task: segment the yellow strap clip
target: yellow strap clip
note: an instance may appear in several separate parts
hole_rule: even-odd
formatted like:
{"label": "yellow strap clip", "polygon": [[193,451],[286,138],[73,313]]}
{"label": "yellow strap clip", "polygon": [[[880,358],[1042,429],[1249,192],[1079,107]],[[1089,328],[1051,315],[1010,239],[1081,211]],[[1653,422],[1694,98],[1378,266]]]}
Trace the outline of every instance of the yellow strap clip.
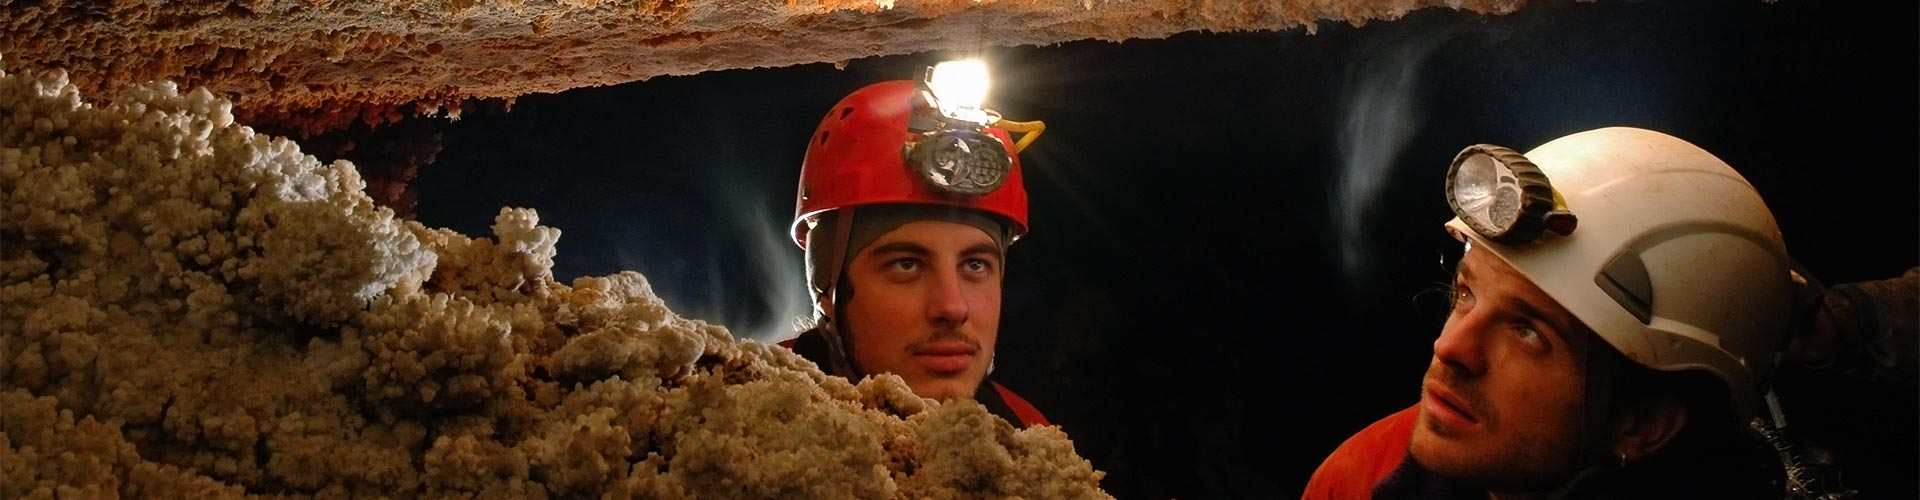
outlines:
{"label": "yellow strap clip", "polygon": [[1016,154],[1022,152],[1034,142],[1046,128],[1044,122],[1038,120],[1034,121],[1020,122],[1003,119],[999,119],[991,125],[1012,132],[1022,134],[1015,144]]}

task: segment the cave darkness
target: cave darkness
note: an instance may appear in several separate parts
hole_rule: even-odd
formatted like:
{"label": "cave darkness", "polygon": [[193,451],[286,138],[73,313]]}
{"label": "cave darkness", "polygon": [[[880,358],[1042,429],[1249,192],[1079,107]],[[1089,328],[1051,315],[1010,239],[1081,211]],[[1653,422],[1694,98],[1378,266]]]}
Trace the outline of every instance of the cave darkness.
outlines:
{"label": "cave darkness", "polygon": [[[1916,5],[1786,1],[1543,3],[1501,17],[1428,10],[1363,27],[1323,22],[1316,32],[1188,33],[1166,39],[982,49],[997,73],[991,104],[1011,118],[1046,120],[1049,131],[1023,157],[1032,205],[1032,235],[1012,247],[995,376],[1026,395],[1068,433],[1119,498],[1272,498],[1296,496],[1319,460],[1359,428],[1413,402],[1446,306],[1434,295],[1459,247],[1439,227],[1451,215],[1440,194],[1446,163],[1464,145],[1490,142],[1523,150],[1576,131],[1621,124],[1664,131],[1713,151],[1748,178],[1773,208],[1794,256],[1828,284],[1895,277],[1920,260],[1920,221],[1916,221]],[[421,223],[482,235],[500,206],[529,207],[562,232],[555,269],[558,279],[639,270],[677,312],[731,326],[740,336],[773,337],[804,310],[799,250],[784,238],[801,157],[814,124],[837,99],[867,83],[918,76],[920,68],[956,54],[930,53],[771,69],[734,70],[519,98],[510,112],[472,113],[458,123],[432,119],[445,141],[436,161],[418,171],[416,210]],[[1920,493],[1920,390],[1791,371],[1780,382],[1797,430],[1837,453],[1848,483],[1872,498],[1912,498]]]}

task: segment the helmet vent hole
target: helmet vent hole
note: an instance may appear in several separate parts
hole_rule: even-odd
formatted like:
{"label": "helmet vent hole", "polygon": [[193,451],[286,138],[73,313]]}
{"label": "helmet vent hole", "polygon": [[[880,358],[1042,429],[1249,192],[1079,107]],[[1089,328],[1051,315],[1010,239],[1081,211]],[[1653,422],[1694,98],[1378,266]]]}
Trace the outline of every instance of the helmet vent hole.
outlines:
{"label": "helmet vent hole", "polygon": [[853,109],[852,107],[846,107],[839,111],[839,119],[844,120],[852,113]]}
{"label": "helmet vent hole", "polygon": [[1652,317],[1652,307],[1654,300],[1650,277],[1644,262],[1636,254],[1623,254],[1612,260],[1601,273],[1595,277],[1595,283],[1611,298],[1619,305],[1645,324],[1649,324]]}
{"label": "helmet vent hole", "polygon": [[823,146],[827,142],[828,138],[830,132],[826,131],[822,131],[819,136],[818,141],[819,145]]}

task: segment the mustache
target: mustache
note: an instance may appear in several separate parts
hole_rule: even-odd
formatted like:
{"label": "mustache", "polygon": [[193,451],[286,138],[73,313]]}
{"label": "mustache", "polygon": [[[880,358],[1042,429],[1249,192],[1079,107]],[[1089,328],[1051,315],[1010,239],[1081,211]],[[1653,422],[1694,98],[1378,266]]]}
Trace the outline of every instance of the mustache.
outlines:
{"label": "mustache", "polygon": [[1485,399],[1482,388],[1477,381],[1461,377],[1455,370],[1442,364],[1437,364],[1430,367],[1423,381],[1423,385],[1432,385],[1437,384],[1446,388],[1451,395],[1460,400],[1460,404],[1467,406],[1466,410],[1477,415],[1484,415]]}
{"label": "mustache", "polygon": [[949,328],[943,328],[930,333],[924,338],[908,344],[907,348],[909,353],[916,354],[929,350],[935,344],[954,342],[962,342],[976,352],[981,349],[980,342],[957,329]]}

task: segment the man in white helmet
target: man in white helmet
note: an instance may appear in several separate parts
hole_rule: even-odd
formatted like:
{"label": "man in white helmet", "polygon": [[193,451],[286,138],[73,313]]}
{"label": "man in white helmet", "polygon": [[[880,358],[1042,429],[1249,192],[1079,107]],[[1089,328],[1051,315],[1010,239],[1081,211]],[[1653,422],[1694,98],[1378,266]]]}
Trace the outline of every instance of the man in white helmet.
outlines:
{"label": "man in white helmet", "polygon": [[1493,145],[1470,146],[1453,160],[1446,192],[1457,217],[1444,226],[1467,247],[1453,279],[1452,310],[1436,342],[1417,404],[1363,429],[1326,458],[1307,486],[1306,498],[1588,497],[1743,498],[1781,495],[1777,462],[1746,433],[1751,422],[1774,422],[1766,382],[1787,333],[1797,285],[1776,221],[1751,185],[1727,164],[1692,144],[1656,131],[1611,127],[1562,137],[1523,154]]}

